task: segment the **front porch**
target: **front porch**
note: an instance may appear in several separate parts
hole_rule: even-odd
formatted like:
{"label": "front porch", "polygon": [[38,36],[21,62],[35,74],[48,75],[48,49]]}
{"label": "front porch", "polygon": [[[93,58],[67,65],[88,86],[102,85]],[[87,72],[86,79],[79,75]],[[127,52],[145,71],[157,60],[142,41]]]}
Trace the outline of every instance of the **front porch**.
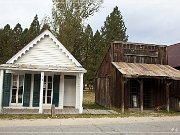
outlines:
{"label": "front porch", "polygon": [[20,113],[21,114],[49,114],[51,110],[49,109],[54,103],[56,110],[55,108],[57,114],[69,114],[66,112],[71,112],[72,114],[81,113],[83,112],[82,102],[83,100],[83,73],[79,72],[64,72],[42,71],[17,70],[11,70],[1,70],[0,75],[0,96],[0,111],[1,113],[16,114]]}

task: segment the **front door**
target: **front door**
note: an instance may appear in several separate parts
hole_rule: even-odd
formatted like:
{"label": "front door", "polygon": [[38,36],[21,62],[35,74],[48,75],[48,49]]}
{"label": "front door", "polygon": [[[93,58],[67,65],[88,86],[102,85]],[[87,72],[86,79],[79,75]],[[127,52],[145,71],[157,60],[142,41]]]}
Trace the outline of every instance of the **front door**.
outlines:
{"label": "front door", "polygon": [[22,106],[23,100],[22,101],[23,97],[24,83],[24,75],[12,75],[12,80],[11,95],[11,105],[20,106]]}

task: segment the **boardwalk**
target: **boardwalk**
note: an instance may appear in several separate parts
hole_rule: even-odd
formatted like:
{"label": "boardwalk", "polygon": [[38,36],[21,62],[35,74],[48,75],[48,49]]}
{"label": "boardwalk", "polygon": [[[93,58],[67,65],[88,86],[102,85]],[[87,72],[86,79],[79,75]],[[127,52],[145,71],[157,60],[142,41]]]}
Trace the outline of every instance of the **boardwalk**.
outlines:
{"label": "boardwalk", "polygon": [[[16,109],[8,108],[4,108],[1,114],[39,114],[39,110],[37,109]],[[88,109],[84,109],[83,112],[83,114],[116,114],[118,113],[112,110],[104,110]],[[57,109],[55,110],[55,114],[79,114],[79,111],[77,109],[71,108],[66,108],[62,109]],[[51,109],[44,109],[43,112],[43,114],[51,114]]]}

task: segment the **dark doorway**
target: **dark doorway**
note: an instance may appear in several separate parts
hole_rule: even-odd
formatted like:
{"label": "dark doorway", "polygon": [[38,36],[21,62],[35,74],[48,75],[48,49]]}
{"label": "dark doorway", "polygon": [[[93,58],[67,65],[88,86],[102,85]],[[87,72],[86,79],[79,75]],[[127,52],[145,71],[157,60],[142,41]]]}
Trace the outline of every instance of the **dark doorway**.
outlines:
{"label": "dark doorway", "polygon": [[130,88],[129,91],[129,98],[130,96],[129,104],[130,108],[139,108],[140,99],[139,101],[140,97],[139,99],[140,95],[139,97],[140,90],[140,86],[137,80],[130,80],[129,83],[130,84],[129,87]]}

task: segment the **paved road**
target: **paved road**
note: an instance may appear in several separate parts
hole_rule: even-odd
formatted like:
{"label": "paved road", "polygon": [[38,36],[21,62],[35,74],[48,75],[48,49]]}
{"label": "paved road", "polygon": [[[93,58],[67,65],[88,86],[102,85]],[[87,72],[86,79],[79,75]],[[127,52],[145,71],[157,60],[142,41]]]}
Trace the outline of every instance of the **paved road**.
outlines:
{"label": "paved road", "polygon": [[173,134],[180,134],[180,116],[176,117],[148,117],[132,118],[134,117],[126,118],[107,118],[85,119],[56,119],[34,120],[0,120],[0,134],[11,134],[15,135],[24,134],[46,134],[44,135],[51,134],[64,134],[68,135],[75,134],[73,135],[80,134],[86,135],[105,134],[120,134],[124,135],[128,134],[168,134],[166,135]]}

